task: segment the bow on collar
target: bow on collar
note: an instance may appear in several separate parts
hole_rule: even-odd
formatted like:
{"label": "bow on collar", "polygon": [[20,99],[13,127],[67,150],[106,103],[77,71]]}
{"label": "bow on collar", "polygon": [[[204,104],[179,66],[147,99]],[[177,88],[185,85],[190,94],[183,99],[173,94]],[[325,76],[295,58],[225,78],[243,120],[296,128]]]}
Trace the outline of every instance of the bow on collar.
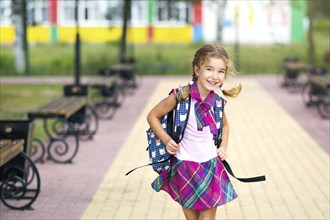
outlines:
{"label": "bow on collar", "polygon": [[206,97],[204,101],[201,99],[198,88],[196,83],[194,82],[190,87],[190,96],[196,100],[195,107],[195,113],[197,125],[197,129],[198,131],[202,131],[204,127],[209,126],[210,130],[214,137],[216,137],[218,132],[218,130],[216,126],[216,122],[214,113],[212,110],[214,106],[214,102],[215,96],[214,91],[211,91],[209,95]]}

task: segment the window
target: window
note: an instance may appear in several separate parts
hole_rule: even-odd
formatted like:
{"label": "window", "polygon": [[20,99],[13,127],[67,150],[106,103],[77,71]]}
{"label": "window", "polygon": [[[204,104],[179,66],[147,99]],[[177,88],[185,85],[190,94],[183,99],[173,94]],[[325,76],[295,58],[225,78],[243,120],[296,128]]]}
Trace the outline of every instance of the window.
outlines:
{"label": "window", "polygon": [[11,1],[9,0],[5,0],[0,2],[0,25],[10,25],[12,23],[11,20]]}
{"label": "window", "polygon": [[147,12],[148,6],[148,2],[146,1],[132,1],[131,14],[131,24],[134,25],[146,25],[148,21],[148,10]]}
{"label": "window", "polygon": [[[61,7],[59,7],[60,14],[59,12],[58,14],[61,21],[61,23],[71,25],[75,23],[75,1],[71,0],[66,0],[68,1],[61,1]],[[64,11],[63,12],[63,13],[60,12]]]}
{"label": "window", "polygon": [[48,8],[47,1],[45,0],[40,0],[36,1],[28,1],[27,4],[27,21],[28,25],[33,25],[48,24]]}
{"label": "window", "polygon": [[123,13],[123,1],[110,1],[107,8],[106,15],[105,14],[106,19],[110,22],[110,25],[121,25],[122,21]]}
{"label": "window", "polygon": [[156,6],[157,18],[157,22],[160,24],[185,24],[190,23],[190,2],[183,2],[185,1],[180,2],[180,1],[177,2],[173,1],[161,0],[157,2]]}

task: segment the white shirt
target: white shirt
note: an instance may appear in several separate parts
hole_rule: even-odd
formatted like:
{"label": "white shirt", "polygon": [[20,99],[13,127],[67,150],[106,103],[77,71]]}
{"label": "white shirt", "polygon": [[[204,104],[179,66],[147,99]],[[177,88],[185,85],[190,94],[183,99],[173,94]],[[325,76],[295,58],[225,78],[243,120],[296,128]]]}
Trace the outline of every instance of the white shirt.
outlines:
{"label": "white shirt", "polygon": [[202,131],[197,131],[197,126],[195,112],[194,108],[196,100],[192,98],[191,101],[190,111],[188,120],[187,125],[184,131],[184,135],[182,140],[179,145],[180,145],[179,149],[176,153],[176,157],[181,160],[185,160],[197,162],[205,162],[217,156],[216,147],[214,144],[213,135],[210,131],[209,126],[203,127]]}

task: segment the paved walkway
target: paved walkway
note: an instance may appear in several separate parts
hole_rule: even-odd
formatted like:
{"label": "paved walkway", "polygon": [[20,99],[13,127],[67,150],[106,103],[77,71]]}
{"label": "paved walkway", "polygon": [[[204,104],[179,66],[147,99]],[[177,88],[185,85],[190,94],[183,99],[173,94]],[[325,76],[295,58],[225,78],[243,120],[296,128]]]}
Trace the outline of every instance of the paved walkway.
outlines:
{"label": "paved walkway", "polygon": [[[267,182],[246,184],[233,180],[233,184],[239,196],[236,200],[219,208],[217,219],[329,219],[330,206],[329,201],[329,173],[330,169],[329,158],[329,121],[320,119],[315,109],[308,109],[303,105],[299,94],[291,93],[278,86],[274,77],[236,77],[234,81],[243,83],[243,91],[238,98],[230,100],[226,107],[230,123],[231,131],[228,160],[239,177],[266,174]],[[128,176],[123,175],[130,169],[147,162],[145,131],[147,127],[145,119],[147,113],[153,105],[163,98],[172,87],[188,82],[189,77],[170,77],[166,78],[145,77],[142,85],[135,93],[127,98],[123,105],[112,120],[101,122],[100,129],[93,141],[83,142],[73,164],[59,165],[48,161],[38,166],[42,181],[41,192],[31,211],[12,211],[1,205],[0,210],[0,219],[183,219],[180,207],[164,193],[154,193],[149,184],[156,177],[151,168],[144,168],[136,171]]]}

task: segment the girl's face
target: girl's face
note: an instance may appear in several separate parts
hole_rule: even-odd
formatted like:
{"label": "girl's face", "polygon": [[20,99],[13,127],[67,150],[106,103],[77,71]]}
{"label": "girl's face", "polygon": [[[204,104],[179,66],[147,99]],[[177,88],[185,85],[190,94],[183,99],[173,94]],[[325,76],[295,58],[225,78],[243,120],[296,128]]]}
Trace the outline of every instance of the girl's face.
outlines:
{"label": "girl's face", "polygon": [[197,80],[197,84],[201,97],[205,96],[204,99],[209,93],[210,92],[216,90],[223,82],[225,78],[226,72],[226,64],[223,59],[219,58],[212,57],[208,57],[208,58],[200,67],[196,66],[194,68],[195,72],[198,77]]}

